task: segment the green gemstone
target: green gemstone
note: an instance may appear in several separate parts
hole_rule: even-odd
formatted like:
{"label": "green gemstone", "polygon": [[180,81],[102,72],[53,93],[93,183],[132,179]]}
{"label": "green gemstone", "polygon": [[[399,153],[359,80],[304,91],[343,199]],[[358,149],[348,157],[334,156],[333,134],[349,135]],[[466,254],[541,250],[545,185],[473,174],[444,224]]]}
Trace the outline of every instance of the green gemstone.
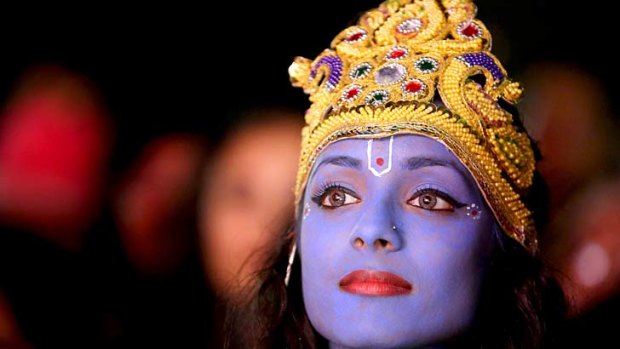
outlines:
{"label": "green gemstone", "polygon": [[386,102],[388,98],[388,97],[387,93],[383,92],[376,92],[369,96],[368,100],[367,98],[367,103],[369,104],[376,105],[380,105]]}
{"label": "green gemstone", "polygon": [[358,78],[363,76],[366,74],[367,74],[370,69],[370,67],[366,66],[361,66],[356,69],[354,74],[354,78]]}
{"label": "green gemstone", "polygon": [[417,66],[419,70],[426,72],[427,71],[431,71],[435,69],[435,65],[432,61],[428,60],[424,60],[424,61],[419,62]]}

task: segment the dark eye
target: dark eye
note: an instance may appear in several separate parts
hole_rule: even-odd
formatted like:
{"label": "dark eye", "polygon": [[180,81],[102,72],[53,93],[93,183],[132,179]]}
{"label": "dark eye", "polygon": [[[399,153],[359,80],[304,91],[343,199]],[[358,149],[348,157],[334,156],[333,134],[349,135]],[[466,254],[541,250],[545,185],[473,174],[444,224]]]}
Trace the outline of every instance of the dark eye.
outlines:
{"label": "dark eye", "polygon": [[445,194],[441,193],[436,190],[423,190],[415,194],[407,203],[414,206],[429,210],[454,211],[456,203],[457,202]]}
{"label": "dark eye", "polygon": [[332,187],[325,190],[315,201],[322,207],[335,208],[343,206],[360,202],[360,199],[351,193],[348,189],[338,186],[339,187]]}

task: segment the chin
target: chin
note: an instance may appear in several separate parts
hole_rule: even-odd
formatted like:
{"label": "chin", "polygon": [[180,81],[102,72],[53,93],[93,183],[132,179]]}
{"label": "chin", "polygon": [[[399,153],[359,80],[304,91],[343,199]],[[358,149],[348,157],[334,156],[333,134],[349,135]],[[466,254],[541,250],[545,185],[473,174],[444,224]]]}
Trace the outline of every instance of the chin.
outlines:
{"label": "chin", "polygon": [[378,349],[389,348],[411,348],[424,347],[432,343],[431,339],[426,336],[422,337],[414,336],[416,335],[409,331],[406,333],[391,331],[381,328],[364,328],[361,326],[354,325],[338,333],[330,333],[326,338],[330,343],[332,348],[374,348]]}
{"label": "chin", "polygon": [[333,341],[330,341],[330,348],[357,348],[364,349],[368,348],[379,349],[388,349],[425,347],[429,344],[422,341],[406,340],[395,338],[390,338],[390,336],[374,336],[353,338],[349,339],[337,339]]}
{"label": "chin", "polygon": [[394,326],[384,326],[386,323],[372,323],[366,322],[361,319],[357,323],[346,326],[337,326],[340,330],[335,334],[332,327],[327,332],[323,332],[317,327],[317,331],[327,339],[330,343],[332,348],[374,348],[379,349],[412,348],[421,348],[434,347],[443,343],[452,343],[464,333],[466,327],[459,324],[447,324],[433,328],[422,326],[417,326],[413,323],[415,319],[409,318],[409,326],[399,326],[392,324]]}

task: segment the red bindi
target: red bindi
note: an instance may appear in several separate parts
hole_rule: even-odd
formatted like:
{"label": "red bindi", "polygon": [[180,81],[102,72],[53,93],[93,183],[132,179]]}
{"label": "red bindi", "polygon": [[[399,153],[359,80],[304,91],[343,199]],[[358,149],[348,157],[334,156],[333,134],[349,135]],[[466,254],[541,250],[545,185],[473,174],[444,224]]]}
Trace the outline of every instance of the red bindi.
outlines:
{"label": "red bindi", "polygon": [[376,160],[376,164],[380,166],[382,166],[384,163],[384,159],[382,157],[378,157]]}

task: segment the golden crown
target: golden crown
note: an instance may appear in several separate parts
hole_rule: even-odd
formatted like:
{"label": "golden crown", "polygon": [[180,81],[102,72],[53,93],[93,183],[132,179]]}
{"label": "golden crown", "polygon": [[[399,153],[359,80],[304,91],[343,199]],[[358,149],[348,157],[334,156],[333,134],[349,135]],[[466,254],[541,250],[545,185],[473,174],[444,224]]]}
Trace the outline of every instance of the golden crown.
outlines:
{"label": "golden crown", "polygon": [[477,7],[469,0],[444,0],[440,4],[434,0],[390,0],[363,15],[356,26],[349,27],[336,36],[329,49],[325,50],[313,61],[298,56],[288,70],[294,86],[303,88],[313,103],[305,115],[306,125],[302,132],[302,149],[295,193],[299,203],[311,168],[318,155],[327,145],[340,139],[356,137],[379,137],[407,133],[422,134],[433,138],[448,146],[470,171],[503,230],[534,253],[538,242],[531,214],[519,195],[531,186],[535,164],[534,156],[528,136],[513,123],[513,115],[499,105],[500,99],[514,105],[520,98],[523,92],[519,84],[510,80],[498,59],[490,53],[491,35],[482,22],[475,18]]}

